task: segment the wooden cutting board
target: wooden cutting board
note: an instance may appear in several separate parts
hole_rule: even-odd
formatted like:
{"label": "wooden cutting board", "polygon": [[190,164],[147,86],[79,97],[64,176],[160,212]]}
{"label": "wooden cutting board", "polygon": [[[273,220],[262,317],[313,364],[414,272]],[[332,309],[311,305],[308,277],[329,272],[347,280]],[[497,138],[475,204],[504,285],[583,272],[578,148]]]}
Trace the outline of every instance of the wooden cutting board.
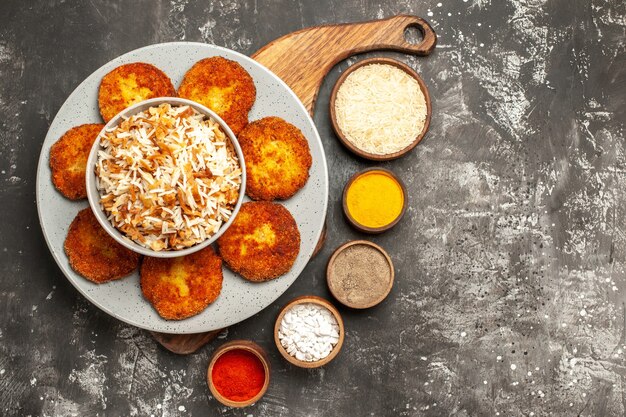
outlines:
{"label": "wooden cutting board", "polygon": [[[398,15],[387,19],[364,22],[311,27],[291,33],[271,42],[252,55],[253,59],[265,66],[286,82],[301,100],[308,111],[312,114],[319,89],[327,73],[339,62],[355,54],[377,50],[392,50],[417,55],[428,55],[434,50],[437,38],[433,29],[424,19],[409,15]],[[405,31],[412,27],[417,28],[422,34],[423,38],[421,42],[416,44],[409,43],[405,38]]]}
{"label": "wooden cutting board", "polygon": [[[319,89],[326,74],[339,62],[355,54],[377,50],[390,50],[423,56],[430,54],[434,50],[437,39],[434,30],[424,19],[409,15],[399,15],[384,19],[365,22],[318,26],[308,28],[288,34],[271,42],[253,54],[252,58],[272,71],[288,84],[312,116]],[[184,335],[176,335],[152,332],[156,340],[167,349],[178,354],[187,354],[195,352],[218,335],[220,330],[210,332]],[[412,27],[417,28],[422,34],[421,42],[414,44],[405,40],[405,31]],[[313,256],[317,254],[322,247],[326,236],[325,228]]]}

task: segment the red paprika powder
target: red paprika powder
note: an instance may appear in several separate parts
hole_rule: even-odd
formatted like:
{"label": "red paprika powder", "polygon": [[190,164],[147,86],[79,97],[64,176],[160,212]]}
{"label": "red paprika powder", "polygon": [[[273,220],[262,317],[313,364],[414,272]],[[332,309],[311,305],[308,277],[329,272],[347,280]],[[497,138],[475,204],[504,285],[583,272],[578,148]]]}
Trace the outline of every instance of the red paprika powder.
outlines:
{"label": "red paprika powder", "polygon": [[241,349],[232,349],[219,356],[213,366],[212,373],[213,385],[221,395],[232,401],[239,402],[247,401],[252,398],[260,392],[265,382],[265,370],[263,365],[259,358],[254,354],[248,351]]}

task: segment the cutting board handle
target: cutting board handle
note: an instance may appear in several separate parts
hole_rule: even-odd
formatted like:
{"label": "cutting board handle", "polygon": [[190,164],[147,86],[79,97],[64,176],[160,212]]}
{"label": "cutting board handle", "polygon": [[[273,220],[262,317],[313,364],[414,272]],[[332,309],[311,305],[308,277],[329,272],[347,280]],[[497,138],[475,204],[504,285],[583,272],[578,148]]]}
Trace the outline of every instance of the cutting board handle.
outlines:
{"label": "cutting board handle", "polygon": [[[428,22],[419,17],[411,15],[398,15],[383,20],[367,22],[362,23],[363,27],[358,27],[359,24],[354,24],[356,30],[366,30],[370,32],[371,38],[359,46],[364,49],[358,52],[363,52],[371,50],[383,49],[396,50],[402,52],[423,56],[430,54],[435,47],[437,39],[436,34]],[[422,33],[422,41],[414,44],[407,41],[405,35],[406,30],[410,28],[416,28]]]}
{"label": "cutting board handle", "polygon": [[[438,38],[429,23],[420,17],[409,15],[398,15],[386,19],[364,22],[310,27],[284,36],[270,43],[251,56],[264,65],[286,82],[299,97],[307,109],[312,114],[317,94],[325,76],[332,67],[342,60],[359,53],[377,50],[392,50],[417,55],[429,55],[434,49]],[[414,45],[405,39],[405,30],[412,27],[419,29],[423,36],[422,41]]]}

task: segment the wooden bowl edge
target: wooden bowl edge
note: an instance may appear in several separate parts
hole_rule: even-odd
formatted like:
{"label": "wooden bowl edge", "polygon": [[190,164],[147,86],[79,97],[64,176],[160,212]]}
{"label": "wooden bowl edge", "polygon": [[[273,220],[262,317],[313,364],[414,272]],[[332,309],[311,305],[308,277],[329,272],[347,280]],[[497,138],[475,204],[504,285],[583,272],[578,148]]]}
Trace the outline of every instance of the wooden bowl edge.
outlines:
{"label": "wooden bowl edge", "polygon": [[[274,338],[275,344],[281,355],[290,363],[298,367],[310,369],[321,367],[328,363],[336,357],[341,349],[345,338],[345,327],[340,313],[331,302],[321,297],[313,295],[303,295],[290,300],[281,310],[275,322],[274,331]],[[327,357],[315,362],[309,362],[301,361],[290,355],[281,344],[278,334],[281,322],[288,309],[298,304],[303,304],[307,302],[324,306],[325,308],[329,309],[335,318],[339,327],[339,340]]]}
{"label": "wooden bowl edge", "polygon": [[[377,161],[387,161],[399,158],[414,149],[421,141],[429,130],[432,112],[431,98],[426,84],[418,73],[406,64],[396,59],[384,57],[375,57],[362,60],[348,67],[338,79],[332,89],[329,102],[331,123],[335,133],[343,145],[356,155],[368,160]],[[338,90],[348,76],[354,71],[360,67],[376,63],[382,63],[394,66],[404,71],[417,81],[424,96],[427,110],[425,121],[421,132],[412,143],[399,151],[390,154],[380,155],[369,153],[358,148],[347,139],[339,127],[336,118],[335,103]]]}
{"label": "wooden bowl edge", "polygon": [[[393,287],[395,280],[395,271],[392,259],[391,258],[384,248],[368,240],[351,240],[339,246],[332,254],[328,262],[326,270],[326,275],[327,287],[335,299],[341,304],[352,309],[363,310],[373,307],[379,304],[387,298]],[[362,306],[353,304],[338,298],[331,285],[331,268],[337,256],[344,250],[358,244],[362,244],[370,246],[380,251],[387,261],[389,265],[391,275],[388,287],[381,298],[372,304]]]}
{"label": "wooden bowl edge", "polygon": [[[351,225],[358,230],[364,233],[373,234],[380,234],[392,228],[403,218],[408,206],[408,191],[403,181],[394,173],[386,168],[374,167],[369,167],[353,174],[344,187],[342,195],[342,206],[344,214]],[[351,184],[360,176],[370,171],[381,171],[392,177],[401,187],[403,194],[403,206],[400,213],[394,221],[385,226],[378,228],[372,228],[359,224],[350,214],[347,205],[347,192]]]}
{"label": "wooden bowl edge", "polygon": [[[264,349],[256,343],[249,340],[237,339],[223,344],[215,350],[211,356],[207,370],[207,384],[211,393],[216,400],[226,406],[237,408],[241,408],[246,407],[260,400],[266,392],[269,386],[271,368],[268,356]],[[237,349],[241,349],[253,353],[260,361],[263,365],[265,373],[265,378],[264,383],[259,393],[249,400],[242,402],[232,401],[220,394],[215,387],[212,381],[212,372],[215,362],[220,356],[229,351]]]}

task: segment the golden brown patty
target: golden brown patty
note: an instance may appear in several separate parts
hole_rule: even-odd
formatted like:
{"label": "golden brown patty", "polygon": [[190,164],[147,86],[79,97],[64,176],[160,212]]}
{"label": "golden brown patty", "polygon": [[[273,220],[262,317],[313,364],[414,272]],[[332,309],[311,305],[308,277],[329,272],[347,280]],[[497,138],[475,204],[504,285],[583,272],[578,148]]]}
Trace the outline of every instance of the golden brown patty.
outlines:
{"label": "golden brown patty", "polygon": [[183,257],[171,258],[161,258],[145,257],[141,267],[141,286],[144,296],[163,318],[173,320],[184,319],[196,315],[202,311],[219,296],[222,286],[222,261],[210,246],[197,252]]}
{"label": "golden brown patty", "polygon": [[248,202],[243,204],[233,223],[217,241],[220,253],[225,261],[232,270],[250,281],[263,281],[275,278],[288,272],[291,268],[299,252],[300,246],[300,234],[294,219],[288,210],[281,205],[269,202]]}
{"label": "golden brown patty", "polygon": [[99,223],[90,208],[85,208],[79,212],[70,225],[64,245],[71,267],[82,276],[95,283],[102,283],[124,277],[137,268],[140,259],[140,255],[122,246],[109,236]]}
{"label": "golden brown patty", "polygon": [[256,97],[256,90],[253,80],[246,70],[239,63],[220,57],[211,57],[199,61],[186,73],[178,90],[179,96],[202,104],[217,113],[228,125],[236,136],[248,124],[248,113],[253,105]]}
{"label": "golden brown patty", "polygon": [[155,66],[145,63],[132,63],[119,66],[103,77],[100,85],[98,101],[101,115],[106,123],[117,114],[126,108],[138,102],[151,98],[176,96],[176,92],[172,83],[168,76]]}
{"label": "golden brown patty", "polygon": [[312,164],[312,159],[307,140],[298,128],[278,117],[267,117],[251,123],[242,131],[238,138],[243,153],[246,166],[247,184],[246,192],[253,200],[263,200],[286,199],[292,196],[305,185],[309,177],[309,170]]}
{"label": "golden brown patty", "polygon": [[73,128],[66,132],[50,149],[50,159],[49,161],[52,172],[52,181],[56,188],[66,197],[74,200],[86,198],[86,163],[93,144],[104,125],[102,124],[85,124]]}

